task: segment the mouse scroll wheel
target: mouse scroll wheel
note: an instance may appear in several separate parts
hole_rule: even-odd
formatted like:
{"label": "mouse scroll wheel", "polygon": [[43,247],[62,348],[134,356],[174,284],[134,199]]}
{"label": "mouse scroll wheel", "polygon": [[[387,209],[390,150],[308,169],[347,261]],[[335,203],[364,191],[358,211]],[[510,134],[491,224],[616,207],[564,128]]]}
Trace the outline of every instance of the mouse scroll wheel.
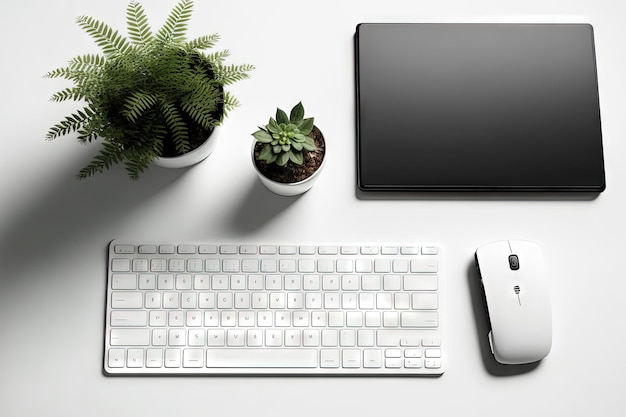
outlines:
{"label": "mouse scroll wheel", "polygon": [[519,260],[517,255],[510,255],[508,259],[509,261],[509,265],[511,270],[518,270],[519,268]]}

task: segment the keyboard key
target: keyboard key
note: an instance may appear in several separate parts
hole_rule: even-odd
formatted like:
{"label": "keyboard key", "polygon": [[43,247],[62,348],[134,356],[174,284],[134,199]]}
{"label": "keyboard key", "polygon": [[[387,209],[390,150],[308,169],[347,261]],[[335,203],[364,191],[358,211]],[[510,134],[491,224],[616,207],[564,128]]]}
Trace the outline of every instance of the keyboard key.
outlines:
{"label": "keyboard key", "polygon": [[195,254],[197,250],[196,246],[194,245],[178,245],[177,252],[179,254]]}
{"label": "keyboard key", "polygon": [[242,254],[255,254],[259,251],[258,250],[257,246],[253,245],[241,245],[239,248],[239,253]]}
{"label": "keyboard key", "polygon": [[437,347],[441,346],[441,338],[429,337],[427,338],[423,338],[422,341],[422,346],[429,347]]}
{"label": "keyboard key", "polygon": [[401,312],[401,327],[416,327],[431,328],[438,327],[439,320],[438,319],[438,312]]}
{"label": "keyboard key", "polygon": [[149,329],[112,329],[110,335],[110,342],[112,346],[149,346],[150,336]]}
{"label": "keyboard key", "polygon": [[129,259],[121,258],[122,259],[117,258],[119,259],[113,259],[111,263],[111,271],[116,272],[129,272],[130,270],[130,266],[131,264]]}
{"label": "keyboard key", "polygon": [[248,349],[207,349],[206,354],[206,366],[210,368],[315,368],[318,364],[318,351],[315,349],[254,349],[253,356]]}
{"label": "keyboard key", "polygon": [[137,311],[117,310],[111,312],[111,326],[120,327],[147,326],[147,311]]}
{"label": "keyboard key", "polygon": [[402,255],[417,255],[419,252],[419,247],[417,246],[402,246],[400,250]]}
{"label": "keyboard key", "polygon": [[401,368],[404,361],[400,358],[385,358],[385,367],[388,368]]}
{"label": "keyboard key", "polygon": [[298,247],[296,246],[280,246],[279,249],[279,254],[284,255],[294,255],[298,253]]}
{"label": "keyboard key", "polygon": [[434,260],[426,259],[413,259],[411,261],[410,268],[412,273],[435,273],[438,271],[438,267],[437,260],[433,259]]}
{"label": "keyboard key", "polygon": [[238,247],[235,245],[221,245],[219,249],[219,253],[222,254],[237,254],[238,252]]}
{"label": "keyboard key", "polygon": [[339,368],[340,364],[340,351],[337,349],[321,349],[320,368]]}
{"label": "keyboard key", "polygon": [[436,310],[438,307],[438,297],[436,293],[412,293],[412,299],[411,303],[413,309],[418,310]]}
{"label": "keyboard key", "polygon": [[241,265],[241,271],[247,273],[255,273],[259,271],[259,261],[256,259],[243,259]]}
{"label": "keyboard key", "polygon": [[157,252],[157,246],[155,245],[140,245],[138,248],[138,253],[143,254],[156,254]]}
{"label": "keyboard key", "polygon": [[376,246],[364,246],[360,248],[360,253],[363,255],[374,255],[378,254],[379,250],[380,249]]}
{"label": "keyboard key", "polygon": [[[415,346],[419,346],[419,342],[423,334],[420,330],[400,329],[386,329],[377,331],[377,345],[383,347],[395,347],[403,345],[412,344]],[[413,341],[413,343],[408,343],[408,341]]]}
{"label": "keyboard key", "polygon": [[114,248],[114,253],[119,254],[133,254],[135,250],[135,246],[133,245],[125,245],[119,244],[121,245],[115,245]]}
{"label": "keyboard key", "polygon": [[429,275],[404,275],[403,280],[403,286],[405,291],[436,291],[438,287],[437,276]]}
{"label": "keyboard key", "polygon": [[137,288],[137,275],[133,274],[112,274],[112,289],[123,290],[133,290]]}
{"label": "keyboard key", "polygon": [[314,246],[300,246],[299,251],[300,254],[303,255],[314,255],[316,252],[316,247]]}
{"label": "keyboard key", "polygon": [[359,252],[359,247],[357,246],[342,246],[341,249],[341,254],[346,255],[357,255]]}
{"label": "keyboard key", "polygon": [[342,366],[345,368],[357,368],[361,367],[361,351],[356,349],[346,349],[342,351]]}
{"label": "keyboard key", "polygon": [[438,247],[432,246],[426,246],[422,247],[422,254],[425,255],[437,255],[438,253]]}
{"label": "keyboard key", "polygon": [[439,368],[442,366],[442,362],[441,359],[426,359],[424,362],[426,368],[435,369]]}
{"label": "keyboard key", "polygon": [[349,273],[354,272],[353,260],[349,259],[341,259],[336,262],[336,271],[339,273]]}
{"label": "keyboard key", "polygon": [[113,292],[111,295],[111,304],[112,308],[119,309],[137,309],[143,307],[143,294],[140,292]]}
{"label": "keyboard key", "polygon": [[146,367],[151,368],[159,368],[163,366],[163,350],[156,348],[146,349]]}
{"label": "keyboard key", "polygon": [[382,365],[382,353],[380,350],[370,349],[365,349],[363,352],[363,366],[366,368],[380,368]]}
{"label": "keyboard key", "polygon": [[198,253],[201,254],[217,254],[217,245],[199,245],[198,249]]}
{"label": "keyboard key", "polygon": [[407,368],[421,368],[423,365],[423,361],[422,359],[414,358],[405,358],[404,361],[404,366]]}
{"label": "keyboard key", "polygon": [[441,356],[441,350],[439,349],[426,349],[424,353],[424,356],[427,358],[440,358]]}
{"label": "keyboard key", "polygon": [[109,348],[108,366],[112,368],[123,368],[125,365],[125,349],[111,348],[110,350]]}
{"label": "keyboard key", "polygon": [[381,275],[363,275],[361,282],[361,289],[365,291],[379,291],[381,288]]}
{"label": "keyboard key", "polygon": [[277,247],[272,245],[261,245],[259,250],[260,254],[265,255],[273,255],[277,253]]}
{"label": "keyboard key", "polygon": [[127,354],[127,366],[130,368],[139,368],[143,367],[144,361],[143,362],[144,353],[144,349],[128,349]]}
{"label": "keyboard key", "polygon": [[321,255],[336,255],[338,252],[338,247],[336,246],[320,246],[318,249],[318,253]]}
{"label": "keyboard key", "polygon": [[179,349],[174,349],[170,348],[165,350],[165,367],[172,368],[179,368],[181,365],[181,350]]}
{"label": "keyboard key", "polygon": [[160,245],[159,248],[159,253],[162,254],[174,254],[176,250],[176,246],[174,245]]}
{"label": "keyboard key", "polygon": [[386,255],[394,255],[398,254],[398,247],[396,246],[383,246],[381,249],[381,254]]}

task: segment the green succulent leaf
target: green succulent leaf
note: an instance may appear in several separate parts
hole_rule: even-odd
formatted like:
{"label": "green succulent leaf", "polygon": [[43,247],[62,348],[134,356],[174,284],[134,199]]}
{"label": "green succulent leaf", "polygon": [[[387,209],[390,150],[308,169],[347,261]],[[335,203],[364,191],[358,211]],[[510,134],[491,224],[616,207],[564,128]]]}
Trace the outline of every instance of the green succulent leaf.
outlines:
{"label": "green succulent leaf", "polygon": [[282,153],[277,156],[276,163],[280,166],[285,166],[289,160],[290,159],[289,154],[290,153]]}
{"label": "green succulent leaf", "polygon": [[278,134],[281,130],[276,120],[272,118],[270,118],[267,128],[268,129],[270,133],[277,134]]}
{"label": "green succulent leaf", "polygon": [[289,123],[289,119],[284,111],[280,109],[277,109],[276,114],[276,120],[278,124],[284,123],[282,124],[287,124]]}
{"label": "green succulent leaf", "polygon": [[297,151],[301,151],[303,148],[303,144],[299,142],[292,142],[291,147]]}
{"label": "green succulent leaf", "polygon": [[302,144],[305,150],[310,151],[316,151],[317,149],[317,147],[316,147],[313,139],[309,137],[306,138],[306,139]]}
{"label": "green succulent leaf", "polygon": [[259,154],[258,158],[259,160],[263,160],[269,163],[273,162],[275,160],[276,156],[272,151],[272,150],[271,146],[267,145],[262,148],[262,149]]}
{"label": "green succulent leaf", "polygon": [[305,113],[304,108],[301,102],[300,102],[291,110],[289,119],[291,123],[296,124],[297,126],[298,122],[299,122],[303,120],[304,114]]}
{"label": "green succulent leaf", "polygon": [[255,132],[254,131],[253,135],[258,142],[265,143],[271,143],[273,140],[272,136],[267,132],[263,130],[259,130]]}
{"label": "green succulent leaf", "polygon": [[300,131],[303,135],[307,135],[310,134],[313,129],[314,123],[314,118],[309,118],[302,120],[298,127]]}
{"label": "green succulent leaf", "polygon": [[304,161],[303,158],[303,156],[301,152],[298,152],[290,151],[288,155],[289,155],[289,159],[294,163],[298,165],[302,165]]}

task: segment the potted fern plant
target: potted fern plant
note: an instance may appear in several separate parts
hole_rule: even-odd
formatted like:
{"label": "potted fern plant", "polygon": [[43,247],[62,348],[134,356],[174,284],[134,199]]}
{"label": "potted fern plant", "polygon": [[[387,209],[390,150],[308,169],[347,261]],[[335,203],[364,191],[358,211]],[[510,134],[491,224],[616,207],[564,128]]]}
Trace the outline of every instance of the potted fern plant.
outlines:
{"label": "potted fern plant", "polygon": [[300,101],[290,112],[289,116],[282,110],[277,108],[275,118],[270,118],[268,123],[252,134],[255,140],[252,147],[252,160],[261,181],[267,188],[277,194],[285,196],[292,196],[302,194],[311,188],[323,166],[325,159],[326,146],[324,137],[318,127],[314,125],[314,118],[305,118],[305,109]]}
{"label": "potted fern plant", "polygon": [[224,60],[229,56],[229,51],[206,53],[219,39],[218,33],[190,40],[186,39],[187,23],[191,18],[193,4],[191,0],[181,0],[171,11],[162,27],[153,34],[143,8],[139,3],[132,1],[127,8],[128,39],[124,37],[104,23],[87,16],[78,17],[77,22],[96,42],[103,54],[87,54],[74,57],[66,67],[56,69],[45,75],[49,78],[64,78],[75,84],[53,95],[51,101],[58,102],[68,100],[83,101],[86,105],[52,127],[46,135],[48,140],[76,132],[80,143],[89,143],[100,139],[103,143],[100,153],[78,173],[78,178],[85,178],[105,170],[114,164],[123,163],[130,178],[135,180],[153,163],[168,167],[180,167],[192,165],[206,158],[215,146],[215,130],[229,112],[240,104],[224,87],[248,77],[253,65],[225,65]]}

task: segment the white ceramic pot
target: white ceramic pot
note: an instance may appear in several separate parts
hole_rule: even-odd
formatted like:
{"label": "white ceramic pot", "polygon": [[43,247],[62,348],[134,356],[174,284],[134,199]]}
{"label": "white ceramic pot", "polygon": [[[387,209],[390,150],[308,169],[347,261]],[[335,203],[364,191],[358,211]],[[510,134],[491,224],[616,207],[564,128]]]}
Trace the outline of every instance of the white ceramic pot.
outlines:
{"label": "white ceramic pot", "polygon": [[255,149],[256,141],[254,141],[252,145],[252,164],[260,179],[264,186],[276,194],[283,196],[293,196],[301,194],[309,190],[317,179],[326,162],[326,153],[319,168],[312,175],[301,181],[293,183],[284,183],[275,181],[268,178],[260,172],[255,162]]}
{"label": "white ceramic pot", "polygon": [[182,168],[191,166],[196,164],[207,158],[214,150],[219,139],[220,131],[220,127],[215,127],[205,142],[197,148],[185,154],[173,157],[159,157],[153,162],[155,165],[167,168]]}

